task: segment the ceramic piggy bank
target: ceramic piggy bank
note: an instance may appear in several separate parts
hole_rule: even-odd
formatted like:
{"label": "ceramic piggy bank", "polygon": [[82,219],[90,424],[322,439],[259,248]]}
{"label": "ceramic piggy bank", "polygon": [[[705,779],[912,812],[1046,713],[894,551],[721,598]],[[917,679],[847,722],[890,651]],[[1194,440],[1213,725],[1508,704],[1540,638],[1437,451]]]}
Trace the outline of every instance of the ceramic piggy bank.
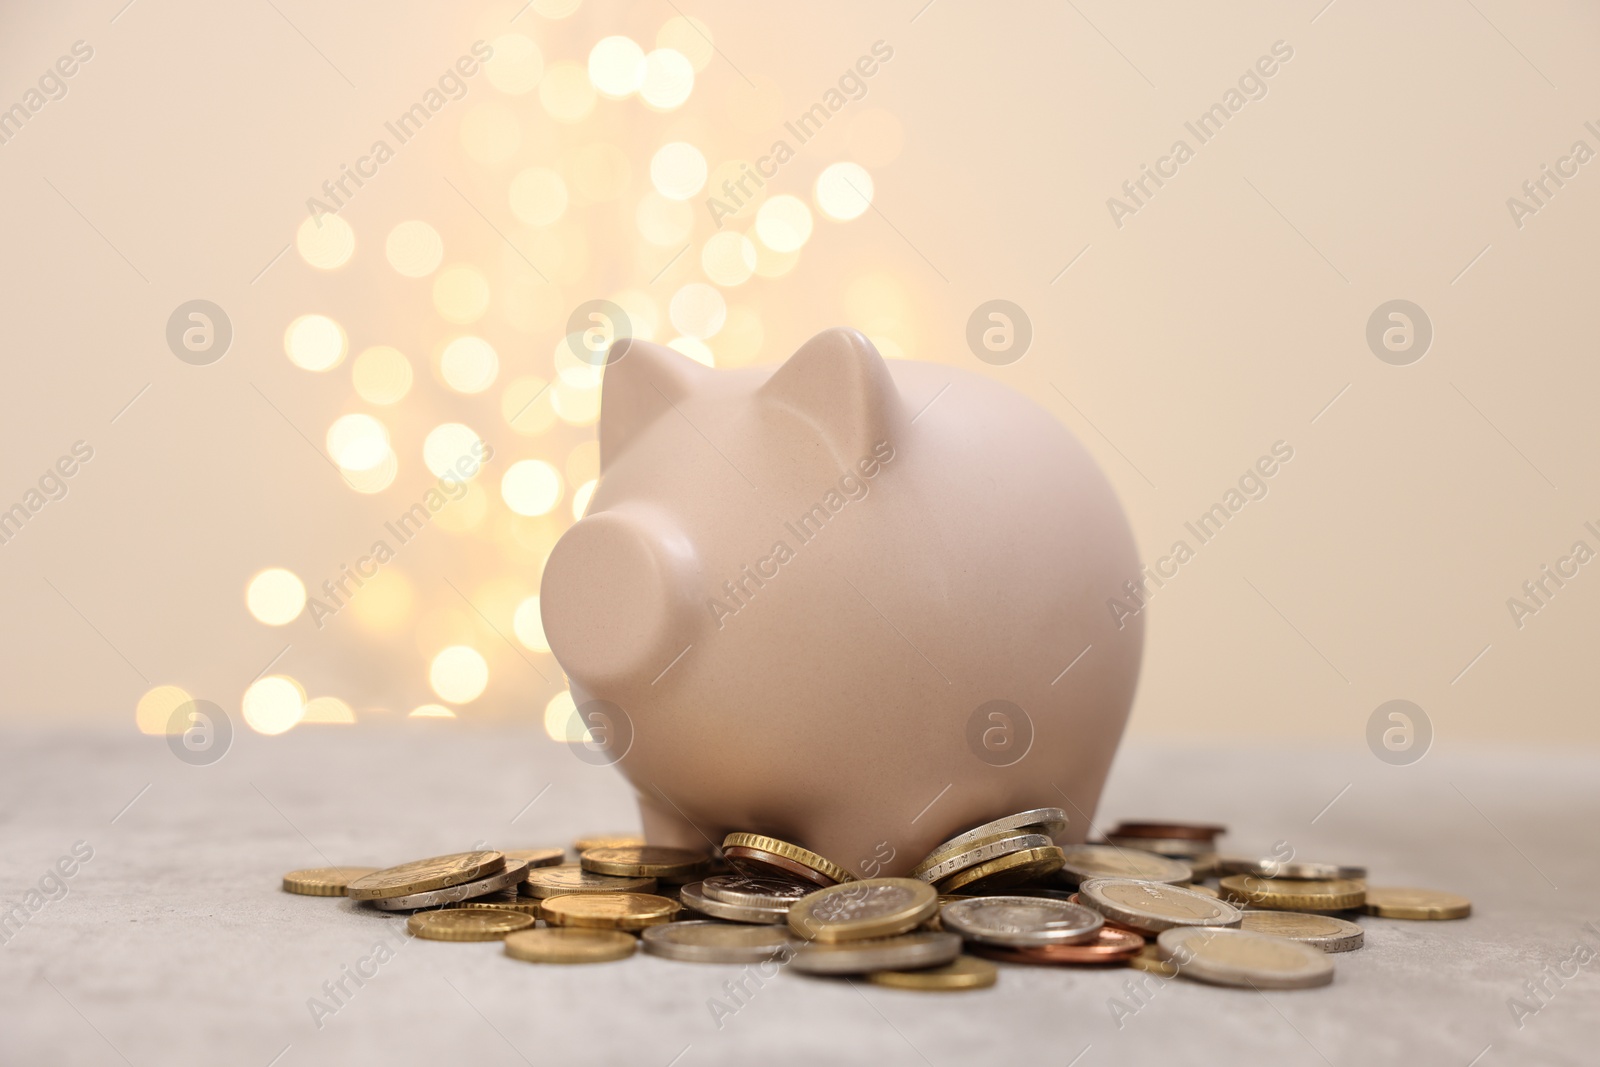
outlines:
{"label": "ceramic piggy bank", "polygon": [[1083,841],[1131,704],[1143,646],[1141,617],[1107,610],[1140,573],[1129,526],[1110,485],[1081,444],[1043,408],[1005,386],[951,366],[883,359],[861,332],[837,328],[815,336],[779,367],[715,371],[652,342],[619,342],[605,371],[599,432],[602,474],[587,513],[556,543],[541,581],[543,628],[596,745],[633,783],[650,843],[706,849],[734,830],[769,834],[813,850],[862,876],[903,875],[948,836],[1004,815],[1050,805],[1068,813],[1062,841]]}

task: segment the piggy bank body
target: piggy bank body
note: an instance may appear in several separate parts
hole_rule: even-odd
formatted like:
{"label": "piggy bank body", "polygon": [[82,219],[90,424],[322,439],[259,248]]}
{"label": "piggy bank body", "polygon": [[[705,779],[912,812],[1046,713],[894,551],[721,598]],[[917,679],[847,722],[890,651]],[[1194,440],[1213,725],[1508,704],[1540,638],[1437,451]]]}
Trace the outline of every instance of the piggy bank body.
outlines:
{"label": "piggy bank body", "polygon": [[541,582],[542,616],[549,645],[568,676],[575,702],[637,794],[650,843],[708,849],[733,830],[770,834],[812,849],[862,876],[901,875],[950,835],[1016,811],[1052,805],[1068,813],[1063,841],[1084,839],[1132,701],[1142,650],[1142,617],[1107,610],[1140,575],[1130,529],[1108,482],[1081,444],[1044,409],[1003,385],[950,366],[883,359],[863,335],[840,328],[817,335],[778,368],[711,370],[657,344],[621,341],[605,371],[600,429],[602,476],[587,513],[555,546]]}

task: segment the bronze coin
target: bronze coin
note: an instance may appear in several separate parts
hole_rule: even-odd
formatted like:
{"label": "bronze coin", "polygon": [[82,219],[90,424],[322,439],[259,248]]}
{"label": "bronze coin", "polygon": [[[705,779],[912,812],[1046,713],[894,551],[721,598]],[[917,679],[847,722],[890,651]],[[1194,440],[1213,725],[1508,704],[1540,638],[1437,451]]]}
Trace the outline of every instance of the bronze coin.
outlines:
{"label": "bronze coin", "polygon": [[1138,933],[1108,925],[1102,928],[1096,941],[1085,944],[1069,945],[1053,945],[1019,948],[1005,948],[981,945],[967,945],[969,950],[991,958],[1011,962],[1040,965],[1077,964],[1107,964],[1123,962],[1144,947],[1146,939]]}
{"label": "bronze coin", "polygon": [[777,876],[802,879],[807,882],[822,887],[827,887],[837,884],[833,879],[805,865],[770,852],[743,846],[728,846],[723,848],[723,855],[736,870],[751,876]]}

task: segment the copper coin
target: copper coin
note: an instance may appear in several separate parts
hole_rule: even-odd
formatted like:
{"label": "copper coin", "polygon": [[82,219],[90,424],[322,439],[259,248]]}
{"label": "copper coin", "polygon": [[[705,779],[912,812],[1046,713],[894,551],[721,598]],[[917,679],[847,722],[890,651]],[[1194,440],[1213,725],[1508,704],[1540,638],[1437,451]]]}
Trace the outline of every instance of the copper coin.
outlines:
{"label": "copper coin", "polygon": [[1144,947],[1146,939],[1138,933],[1107,925],[1102,928],[1096,941],[1085,944],[1069,945],[1051,945],[1021,948],[1001,948],[993,946],[968,944],[968,950],[995,959],[1011,962],[1041,965],[1070,964],[1106,964],[1123,962]]}
{"label": "copper coin", "polygon": [[1161,838],[1208,841],[1227,832],[1227,828],[1221,825],[1196,823],[1124,821],[1108,833],[1107,837],[1132,837]]}
{"label": "copper coin", "polygon": [[828,887],[838,883],[820,872],[794,861],[770,852],[743,846],[728,846],[723,848],[723,855],[734,868],[750,876],[768,876],[775,875],[802,879],[807,882],[822,887]]}

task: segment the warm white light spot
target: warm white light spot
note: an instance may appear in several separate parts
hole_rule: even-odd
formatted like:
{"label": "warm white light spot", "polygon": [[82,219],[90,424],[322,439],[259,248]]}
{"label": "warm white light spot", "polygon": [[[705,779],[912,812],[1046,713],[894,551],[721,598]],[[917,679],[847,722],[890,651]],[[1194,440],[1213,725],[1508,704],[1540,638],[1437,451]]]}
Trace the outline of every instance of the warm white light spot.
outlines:
{"label": "warm white light spot", "polygon": [[189,725],[182,722],[171,724],[173,713],[180,707],[193,699],[187,691],[175,685],[159,685],[150,689],[141,697],[136,706],[136,725],[142,733],[152,735],[164,735],[169,733],[169,726],[175,726],[179,733]]}
{"label": "warm white light spot", "polygon": [[505,103],[496,99],[489,99],[472,106],[463,115],[459,130],[461,146],[474,161],[487,166],[493,166],[512,158],[520,147],[523,139],[521,126],[515,111]]}
{"label": "warm white light spot", "polygon": [[347,485],[357,492],[365,494],[375,494],[389,487],[393,483],[398,472],[398,458],[392,450],[388,450],[380,461],[372,467],[362,470],[341,468],[341,473]]}
{"label": "warm white light spot", "polygon": [[299,225],[296,235],[296,247],[302,258],[313,268],[331,270],[344,265],[352,256],[355,246],[355,237],[352,228],[338,215],[324,214],[316,217],[309,217]]}
{"label": "warm white light spot", "polygon": [[553,353],[553,363],[560,380],[570,385],[587,389],[600,388],[605,371],[605,363],[598,350],[592,356],[589,349],[584,347],[585,341],[582,335],[572,335],[558,340]]}
{"label": "warm white light spot", "polygon": [[838,221],[846,221],[859,217],[870,205],[875,190],[870,173],[856,163],[842,162],[828,166],[819,176],[815,186],[815,197],[819,208],[825,216]]}
{"label": "warm white light spot", "polygon": [[661,147],[652,158],[650,168],[652,183],[662,195],[674,200],[686,200],[694,196],[704,187],[708,171],[706,159],[697,147],[686,142],[671,142]]}
{"label": "warm white light spot", "polygon": [[603,95],[612,99],[622,99],[638,91],[645,77],[646,63],[643,49],[627,36],[611,36],[602,39],[592,49],[588,58],[588,75],[595,88]]}
{"label": "warm white light spot", "polygon": [[408,714],[408,718],[430,718],[453,719],[457,717],[451,709],[438,704],[426,704],[417,707]]}
{"label": "warm white light spot", "polygon": [[788,193],[770,197],[757,212],[755,229],[760,240],[770,248],[780,253],[796,251],[804,245],[812,233],[812,215],[806,203]]}
{"label": "warm white light spot", "polygon": [[513,512],[526,516],[537,516],[547,514],[559,503],[562,493],[562,483],[559,473],[549,464],[541,460],[523,460],[511,465],[502,477],[501,488],[502,497]]}
{"label": "warm white light spot", "polygon": [[431,688],[442,700],[456,704],[469,703],[482,694],[488,683],[488,665],[481,654],[469,646],[458,645],[445,648],[435,656],[430,666],[429,676]]}
{"label": "warm white light spot", "polygon": [[389,436],[385,425],[371,415],[356,413],[340,417],[329,428],[326,439],[329,454],[340,467],[350,471],[366,471],[377,467],[390,452]]}
{"label": "warm white light spot", "polygon": [[480,438],[471,428],[459,423],[446,423],[438,426],[428,433],[423,442],[423,464],[435,477],[444,477],[448,473],[451,477],[469,479],[476,474],[481,464],[484,447]]}
{"label": "warm white light spot", "polygon": [[376,632],[391,632],[402,626],[409,617],[414,599],[412,587],[407,579],[393,567],[384,567],[374,577],[365,579],[358,595],[349,600],[349,609],[361,626]]}
{"label": "warm white light spot", "polygon": [[355,360],[352,367],[352,383],[358,396],[369,403],[380,405],[395,404],[406,396],[413,384],[413,373],[410,363],[402,353],[390,346],[373,346],[363,351]]}
{"label": "warm white light spot", "polygon": [[593,424],[599,417],[601,390],[577,387],[565,381],[557,381],[552,387],[550,393],[551,406],[561,421],[574,426],[585,426]]}
{"label": "warm white light spot", "polygon": [[798,263],[800,256],[800,250],[785,252],[775,251],[763,242],[758,245],[758,260],[756,270],[756,275],[769,279],[781,277],[791,272]]}
{"label": "warm white light spot", "polygon": [[697,282],[685,285],[674,294],[669,305],[669,318],[675,328],[686,336],[703,340],[715,335],[721,328],[726,318],[726,303],[720,292],[713,286]]}
{"label": "warm white light spot", "polygon": [[455,338],[445,347],[440,360],[440,373],[447,386],[457,392],[468,395],[480,393],[492,385],[498,374],[499,362],[495,349],[484,339],[471,335]]}
{"label": "warm white light spot", "polygon": [[285,568],[268,568],[257,573],[247,585],[246,602],[249,611],[259,622],[274,626],[285,625],[299,616],[306,603],[306,591],[303,583],[295,574]]}
{"label": "warm white light spot", "polygon": [[552,740],[565,743],[580,743],[592,740],[590,734],[579,715],[570,691],[564,690],[548,701],[544,714],[544,727],[547,734]]}
{"label": "warm white light spot", "polygon": [[690,234],[693,223],[694,207],[685,200],[671,199],[652,189],[642,197],[635,211],[635,221],[642,237],[652,245],[680,247]]}
{"label": "warm white light spot", "polygon": [[519,641],[528,649],[541,652],[548,652],[550,648],[544,633],[540,611],[540,597],[534,596],[522,601],[515,610],[513,617],[513,630]]}
{"label": "warm white light spot", "polygon": [[296,725],[302,717],[305,702],[302,690],[294,680],[284,676],[269,676],[252,683],[242,697],[242,714],[246,724],[259,733],[267,735],[281,734]]}
{"label": "warm white light spot", "polygon": [[324,696],[312,699],[305,704],[300,723],[353,724],[356,720],[353,710],[346,702],[336,697]]}
{"label": "warm white light spot", "polygon": [[662,111],[670,111],[682,106],[688,99],[694,86],[695,70],[688,58],[681,53],[669,48],[657,48],[646,57],[643,80],[639,88],[639,94],[648,107]]}
{"label": "warm white light spot", "polygon": [[555,422],[555,415],[550,403],[549,383],[536,376],[525,376],[510,382],[501,397],[501,414],[509,426],[517,433],[530,436],[538,434],[549,428]]}
{"label": "warm white light spot", "polygon": [[667,343],[668,347],[708,367],[715,367],[714,353],[703,341],[692,337],[682,336],[673,339]]}
{"label": "warm white light spot", "polygon": [[285,351],[291,362],[303,369],[319,372],[326,371],[338,365],[346,355],[346,340],[344,332],[337,322],[326,316],[318,314],[308,314],[295,319],[286,330],[284,340]]}
{"label": "warm white light spot", "polygon": [[523,222],[536,227],[548,226],[560,219],[567,207],[569,200],[567,187],[559,173],[544,167],[530,167],[520,172],[512,179],[509,190],[510,207],[514,215]]}
{"label": "warm white light spot", "polygon": [[701,20],[688,16],[675,16],[667,21],[658,32],[655,41],[658,48],[673,49],[683,54],[690,62],[695,71],[703,72],[711,62],[714,55],[713,39],[709,28]]}
{"label": "warm white light spot", "polygon": [[753,275],[757,260],[756,246],[743,234],[728,230],[714,234],[702,249],[701,260],[702,268],[711,280],[720,286],[736,286],[748,280]]}
{"label": "warm white light spot", "polygon": [[559,122],[576,123],[587,117],[594,107],[596,95],[585,68],[574,63],[558,63],[549,69],[539,86],[540,102],[547,114]]}
{"label": "warm white light spot", "polygon": [[572,504],[572,513],[575,521],[584,517],[597,487],[597,480],[592,479],[581,484],[574,493]]}
{"label": "warm white light spot", "polygon": [[432,294],[435,307],[439,314],[448,321],[464,324],[474,322],[483,315],[489,303],[490,291],[486,277],[474,267],[462,263],[444,269],[435,277]]}
{"label": "warm white light spot", "polygon": [[493,56],[483,63],[483,69],[490,83],[497,89],[509,95],[523,95],[538,85],[544,69],[542,54],[534,41],[518,33],[507,33],[499,36],[492,42]]}
{"label": "warm white light spot", "polygon": [[441,262],[444,250],[442,239],[436,229],[426,222],[418,220],[408,220],[398,224],[389,231],[385,246],[386,258],[393,269],[404,276],[416,278],[431,274]]}

